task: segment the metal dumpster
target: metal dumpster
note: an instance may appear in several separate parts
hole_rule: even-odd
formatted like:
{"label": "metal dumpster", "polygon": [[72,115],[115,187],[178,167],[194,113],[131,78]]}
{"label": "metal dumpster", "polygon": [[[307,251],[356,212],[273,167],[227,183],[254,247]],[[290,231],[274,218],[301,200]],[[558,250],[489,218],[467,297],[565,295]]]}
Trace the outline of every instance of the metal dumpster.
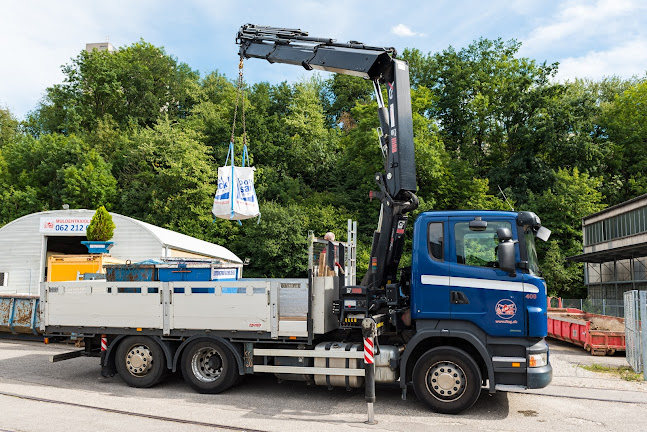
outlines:
{"label": "metal dumpster", "polygon": [[23,334],[38,335],[40,323],[39,316],[39,295],[21,294],[0,294],[0,332],[5,333],[9,333],[14,335]]}
{"label": "metal dumpster", "polygon": [[242,278],[242,264],[229,263],[214,259],[186,258],[164,258],[165,263],[157,266],[158,276],[160,281],[170,282],[183,281],[203,282],[216,280],[219,281],[233,281]]}
{"label": "metal dumpster", "polygon": [[565,308],[550,308],[548,314],[548,336],[581,346],[594,355],[611,355],[618,351],[626,350],[625,343],[624,320],[620,318],[583,312],[579,309]]}
{"label": "metal dumpster", "polygon": [[115,264],[104,265],[107,277],[105,278],[110,282],[119,281],[124,282],[153,281],[157,281],[158,277],[156,265],[162,262],[152,260],[135,263]]}

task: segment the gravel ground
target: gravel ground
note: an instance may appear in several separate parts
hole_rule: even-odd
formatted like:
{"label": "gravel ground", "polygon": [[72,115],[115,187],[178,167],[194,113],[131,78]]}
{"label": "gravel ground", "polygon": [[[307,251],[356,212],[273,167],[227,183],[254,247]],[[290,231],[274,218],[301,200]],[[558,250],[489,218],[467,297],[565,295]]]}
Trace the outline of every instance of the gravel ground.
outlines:
{"label": "gravel ground", "polygon": [[[595,363],[615,366],[626,365],[624,356],[594,357],[580,348],[550,340],[554,380],[546,389],[515,393],[482,394],[474,407],[457,416],[432,413],[410,391],[408,401],[402,401],[397,386],[378,386],[375,408],[378,425],[365,426],[366,408],[362,390],[327,389],[296,382],[277,383],[273,376],[253,376],[221,395],[200,395],[189,389],[178,374],[171,375],[167,381],[151,389],[128,388],[118,377],[101,378],[97,358],[79,358],[53,364],[48,361],[49,355],[72,350],[70,346],[0,340],[0,431],[21,432],[59,431],[68,432],[93,430],[122,432],[129,429],[182,432],[207,430],[316,431],[344,432],[349,431],[489,431],[503,432],[531,429],[535,432],[573,431],[586,428],[587,432],[604,431],[634,431],[647,430],[647,386],[642,382],[627,382],[614,375],[583,370],[579,365]],[[43,402],[28,398],[41,398],[62,401],[64,405]],[[187,424],[182,421],[199,421],[204,425]],[[142,415],[154,415],[166,418],[149,418]]]}

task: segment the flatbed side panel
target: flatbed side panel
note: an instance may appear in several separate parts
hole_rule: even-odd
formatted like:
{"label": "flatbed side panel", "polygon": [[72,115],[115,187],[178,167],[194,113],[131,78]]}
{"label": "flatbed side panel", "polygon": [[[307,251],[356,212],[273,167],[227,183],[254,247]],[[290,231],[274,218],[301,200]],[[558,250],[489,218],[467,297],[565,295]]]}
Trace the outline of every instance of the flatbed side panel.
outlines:
{"label": "flatbed side panel", "polygon": [[271,332],[273,319],[271,299],[271,282],[267,280],[243,280],[224,282],[214,281],[210,282],[173,282],[169,284],[171,294],[170,313],[170,329],[236,330],[245,331]]}
{"label": "flatbed side panel", "polygon": [[163,327],[163,317],[162,292],[164,284],[160,282],[69,282],[60,282],[42,283],[46,299],[42,315],[45,326],[104,327],[138,328],[159,329]]}

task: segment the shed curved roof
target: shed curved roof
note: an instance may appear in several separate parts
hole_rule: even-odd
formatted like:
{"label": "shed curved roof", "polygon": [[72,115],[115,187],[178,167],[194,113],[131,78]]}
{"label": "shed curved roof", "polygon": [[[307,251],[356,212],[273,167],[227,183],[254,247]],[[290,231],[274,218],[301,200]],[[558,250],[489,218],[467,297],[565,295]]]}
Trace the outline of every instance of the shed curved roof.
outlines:
{"label": "shed curved roof", "polygon": [[[170,230],[163,228],[129,217],[110,212],[116,222],[120,220],[137,225],[157,239],[163,246],[188,252],[226,260],[235,263],[242,263],[242,261],[232,252],[225,247]],[[94,210],[80,209],[62,210],[47,211],[29,214],[15,220],[7,224],[0,228],[0,232],[7,229],[25,219],[44,216],[63,217],[87,217],[91,218],[95,212]]]}
{"label": "shed curved roof", "polygon": [[208,255],[219,258],[238,263],[242,263],[242,260],[229,250],[222,246],[195,238],[190,236],[166,229],[131,218],[122,216],[139,224],[150,232],[155,236],[166,246],[191,252]]}

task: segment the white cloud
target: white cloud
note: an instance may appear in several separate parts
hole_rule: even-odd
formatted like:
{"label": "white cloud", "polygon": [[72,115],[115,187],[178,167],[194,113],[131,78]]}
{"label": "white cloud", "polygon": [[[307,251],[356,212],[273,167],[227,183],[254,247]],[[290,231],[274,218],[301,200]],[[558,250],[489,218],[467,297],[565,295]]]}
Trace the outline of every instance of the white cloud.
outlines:
{"label": "white cloud", "polygon": [[391,33],[402,37],[420,37],[425,35],[421,33],[414,32],[407,26],[403,24],[399,24],[391,28]]}
{"label": "white cloud", "polygon": [[606,76],[612,75],[616,75],[627,78],[636,75],[643,76],[647,71],[647,39],[639,38],[605,51],[592,51],[580,57],[570,57],[560,61],[559,72],[556,78],[560,81],[569,80],[576,78],[581,78],[600,79]]}
{"label": "white cloud", "polygon": [[26,2],[9,2],[3,5],[3,9],[0,15],[0,40],[4,41],[0,74],[0,106],[7,107],[20,119],[35,107],[45,92],[46,88],[63,80],[61,65],[68,63],[84,49],[86,43],[105,41],[106,36],[111,36],[111,43],[116,46],[133,43],[141,37],[145,28],[141,21],[141,17],[146,17],[154,6],[153,2],[117,3],[108,8],[94,8],[84,1],[54,2],[41,0]]}
{"label": "white cloud", "polygon": [[554,48],[555,44],[574,47],[576,44],[606,37],[615,37],[626,34],[627,26],[631,26],[628,20],[645,12],[646,5],[633,0],[598,0],[595,4],[583,1],[575,1],[565,2],[561,8],[554,17],[548,16],[544,17],[545,22],[550,20],[550,24],[538,26],[531,31],[528,37],[523,40],[524,51],[532,53],[546,49]]}

